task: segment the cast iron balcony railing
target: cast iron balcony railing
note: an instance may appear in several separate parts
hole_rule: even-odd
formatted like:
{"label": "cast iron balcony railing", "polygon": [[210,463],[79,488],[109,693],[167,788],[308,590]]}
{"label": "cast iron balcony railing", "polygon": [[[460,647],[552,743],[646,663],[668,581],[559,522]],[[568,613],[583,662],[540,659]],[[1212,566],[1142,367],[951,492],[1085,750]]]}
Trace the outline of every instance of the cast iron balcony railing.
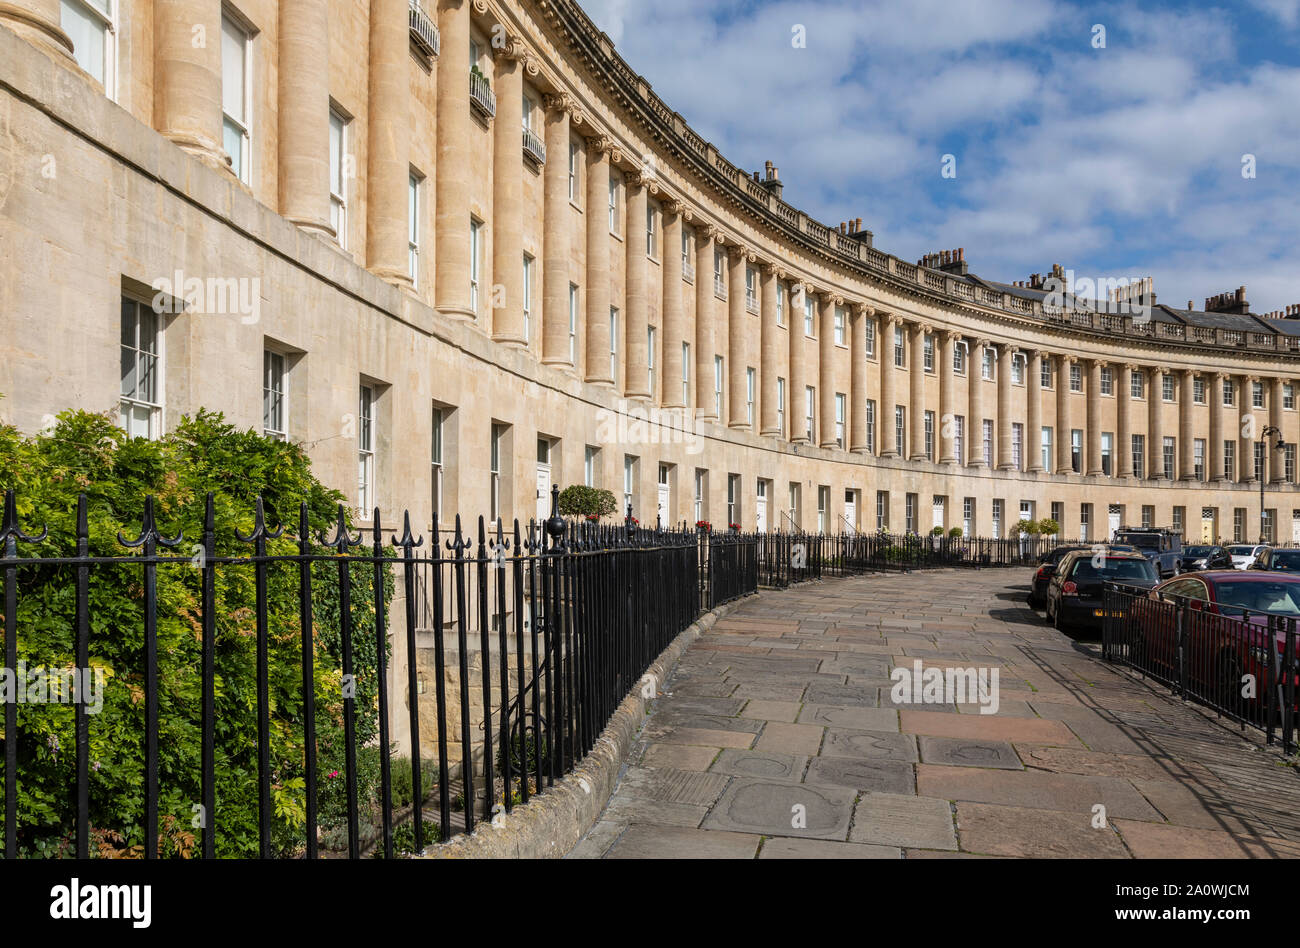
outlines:
{"label": "cast iron balcony railing", "polygon": [[440,54],[440,34],[432,19],[424,10],[419,0],[410,0],[408,18],[410,37],[412,42],[423,56],[430,62]]}
{"label": "cast iron balcony railing", "polygon": [[523,128],[523,148],[525,155],[540,165],[546,162],[546,151],[545,146],[541,138],[529,128]]}
{"label": "cast iron balcony railing", "polygon": [[727,300],[727,286],[725,281],[721,276],[715,275],[714,282],[715,296],[723,300]]}
{"label": "cast iron balcony railing", "polygon": [[682,264],[682,275],[684,281],[693,284],[695,280],[695,267],[687,258],[684,253]]}
{"label": "cast iron balcony railing", "polygon": [[754,292],[747,290],[746,292],[745,303],[747,312],[757,315],[760,311],[759,299]]}
{"label": "cast iron balcony railing", "polygon": [[486,77],[477,72],[470,72],[470,97],[472,106],[486,118],[494,118],[496,111],[496,101],[495,96]]}

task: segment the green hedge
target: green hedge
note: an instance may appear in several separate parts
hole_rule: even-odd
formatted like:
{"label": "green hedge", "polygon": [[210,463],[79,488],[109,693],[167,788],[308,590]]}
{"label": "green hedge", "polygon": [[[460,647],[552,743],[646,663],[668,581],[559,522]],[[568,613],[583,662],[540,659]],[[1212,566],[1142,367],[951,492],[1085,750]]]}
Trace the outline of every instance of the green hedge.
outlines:
{"label": "green hedge", "polygon": [[[300,503],[307,502],[312,530],[332,533],[342,495],[317,481],[301,447],[233,428],[218,414],[201,411],[158,441],[128,438],[110,416],[78,412],[62,413],[51,430],[32,438],[0,425],[0,487],[16,489],[20,521],[32,532],[47,524],[51,536],[41,544],[23,544],[20,556],[73,556],[78,492],[88,497],[90,552],[96,556],[126,556],[116,536],[137,537],[145,495],[155,496],[158,527],[166,537],[184,531],[184,543],[171,552],[191,557],[199,553],[206,491],[215,492],[217,555],[249,555],[253,547],[235,540],[234,530],[251,531],[256,496],[264,496],[268,523],[296,527]],[[142,569],[132,564],[94,566],[90,586],[90,664],[106,673],[102,711],[89,716],[91,855],[142,856],[144,799],[144,618]],[[201,625],[200,570],[179,564],[158,567],[158,583],[160,856],[188,856],[198,852],[197,805],[200,801]],[[256,617],[253,569],[223,565],[216,568],[216,813],[207,814],[220,856],[257,855]],[[282,856],[302,851],[305,820],[305,771],[297,565],[269,568],[269,637],[274,850]],[[76,812],[74,714],[71,704],[23,704],[18,707],[18,846],[25,855],[72,855]],[[19,571],[18,655],[29,664],[71,667],[75,660],[74,569],[26,566]],[[315,565],[313,599],[318,760],[322,791],[344,759],[341,652],[336,564]],[[377,733],[377,655],[373,564],[350,566],[358,742],[370,742]],[[290,536],[267,543],[272,556],[297,553],[297,540]],[[322,806],[322,829],[342,821],[336,807]],[[382,596],[391,602],[392,570],[385,570]]]}

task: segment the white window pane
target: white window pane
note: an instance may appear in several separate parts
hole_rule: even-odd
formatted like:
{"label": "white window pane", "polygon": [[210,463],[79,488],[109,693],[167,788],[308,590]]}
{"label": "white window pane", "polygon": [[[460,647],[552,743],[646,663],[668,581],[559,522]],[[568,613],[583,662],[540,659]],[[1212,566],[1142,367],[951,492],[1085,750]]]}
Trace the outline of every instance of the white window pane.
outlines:
{"label": "white window pane", "polygon": [[226,115],[246,124],[245,105],[245,63],[247,34],[228,18],[223,18],[222,25],[222,108]]}
{"label": "white window pane", "polygon": [[[61,4],[61,27],[73,42],[75,59],[80,66],[103,84],[105,81],[105,58],[107,29],[104,23],[87,10],[83,4],[74,0],[64,0]],[[94,3],[107,15],[107,0]]]}
{"label": "white window pane", "polygon": [[243,148],[244,136],[242,130],[229,119],[223,119],[223,147],[230,157],[232,170],[236,177],[243,179]]}

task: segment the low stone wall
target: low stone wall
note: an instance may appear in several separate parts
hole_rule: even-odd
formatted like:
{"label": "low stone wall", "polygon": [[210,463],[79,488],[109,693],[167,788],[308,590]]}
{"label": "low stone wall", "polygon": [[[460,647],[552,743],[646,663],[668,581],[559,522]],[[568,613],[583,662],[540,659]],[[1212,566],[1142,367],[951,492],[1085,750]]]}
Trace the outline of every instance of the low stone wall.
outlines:
{"label": "low stone wall", "polygon": [[614,790],[620,771],[648,714],[647,678],[659,689],[684,651],[731,608],[723,605],[694,622],[667,646],[616,710],[591,751],[572,772],[509,814],[499,814],[494,823],[480,823],[472,833],[429,848],[425,858],[560,858],[570,851],[596,820]]}

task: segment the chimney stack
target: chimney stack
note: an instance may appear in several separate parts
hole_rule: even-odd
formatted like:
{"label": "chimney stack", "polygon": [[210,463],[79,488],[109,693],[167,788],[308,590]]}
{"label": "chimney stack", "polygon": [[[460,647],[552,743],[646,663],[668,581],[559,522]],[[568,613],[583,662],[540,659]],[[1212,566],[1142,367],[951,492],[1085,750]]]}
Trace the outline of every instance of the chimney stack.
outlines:
{"label": "chimney stack", "polygon": [[759,172],[754,171],[754,180],[765,188],[778,199],[781,199],[783,187],[779,179],[779,170],[769,159],[764,166],[764,175],[760,178]]}

